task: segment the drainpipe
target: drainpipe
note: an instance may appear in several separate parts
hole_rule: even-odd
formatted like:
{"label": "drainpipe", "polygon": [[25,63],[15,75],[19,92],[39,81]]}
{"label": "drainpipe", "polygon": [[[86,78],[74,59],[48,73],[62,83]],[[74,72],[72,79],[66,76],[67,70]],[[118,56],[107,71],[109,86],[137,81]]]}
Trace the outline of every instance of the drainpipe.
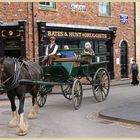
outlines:
{"label": "drainpipe", "polygon": [[136,44],[136,2],[134,2],[134,37],[135,49],[134,56],[136,61],[136,47],[137,49]]}
{"label": "drainpipe", "polygon": [[32,1],[32,9],[31,7],[32,13],[32,39],[33,53],[33,62],[35,59],[34,60],[35,56],[35,43],[34,30],[34,3]]}

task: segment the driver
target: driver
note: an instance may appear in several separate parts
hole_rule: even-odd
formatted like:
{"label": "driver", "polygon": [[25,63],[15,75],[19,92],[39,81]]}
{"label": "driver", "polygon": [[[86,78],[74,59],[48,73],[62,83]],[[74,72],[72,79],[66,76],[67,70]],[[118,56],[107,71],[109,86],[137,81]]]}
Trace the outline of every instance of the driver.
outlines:
{"label": "driver", "polygon": [[[55,54],[56,54],[58,49],[58,45],[55,43],[56,39],[55,37],[50,37],[50,44],[47,45],[45,53],[46,56],[44,57],[42,62],[45,63],[46,60],[46,63],[51,64],[51,63],[55,58]],[[45,65],[45,64],[44,63],[44,65]]]}

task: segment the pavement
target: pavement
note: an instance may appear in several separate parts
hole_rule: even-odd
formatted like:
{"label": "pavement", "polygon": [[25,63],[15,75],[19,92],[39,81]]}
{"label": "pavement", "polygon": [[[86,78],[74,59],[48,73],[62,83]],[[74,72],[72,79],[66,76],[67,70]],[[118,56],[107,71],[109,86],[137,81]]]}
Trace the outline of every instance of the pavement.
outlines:
{"label": "pavement", "polygon": [[[106,118],[104,119],[109,119],[117,121],[129,123],[136,124],[140,124],[140,102],[129,102],[128,104],[120,105],[113,108],[107,108],[103,110],[102,109],[99,113],[99,117]],[[111,86],[118,86],[132,83],[130,79],[124,79],[119,81],[113,80],[111,80]],[[7,100],[7,97],[5,93],[1,95],[0,96],[0,100]],[[57,86],[53,91],[57,91],[58,94],[60,92],[57,90]],[[88,89],[90,87],[85,86],[85,87],[83,86],[84,89]]]}
{"label": "pavement", "polygon": [[[113,108],[107,108],[102,110],[98,113],[99,117],[103,118],[117,121],[122,122],[133,124],[140,125],[140,102],[137,102],[134,101],[130,102],[126,103],[128,104],[119,105]],[[126,84],[130,84],[131,82],[131,80],[123,80],[119,81],[112,81],[111,86],[117,86]]]}
{"label": "pavement", "polygon": [[113,108],[108,108],[100,111],[99,113],[99,117],[106,119],[113,120],[126,123],[140,125],[140,102],[129,102],[128,104],[122,105],[117,106]]}

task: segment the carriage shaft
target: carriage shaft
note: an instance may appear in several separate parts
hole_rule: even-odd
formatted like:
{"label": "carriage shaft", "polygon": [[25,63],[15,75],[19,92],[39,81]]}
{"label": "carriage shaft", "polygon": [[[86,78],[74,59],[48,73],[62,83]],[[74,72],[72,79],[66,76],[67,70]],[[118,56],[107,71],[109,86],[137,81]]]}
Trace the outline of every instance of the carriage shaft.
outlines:
{"label": "carriage shaft", "polygon": [[18,81],[22,84],[27,84],[40,85],[64,85],[69,83],[59,82],[50,82],[42,81],[38,81],[24,80],[23,80]]}

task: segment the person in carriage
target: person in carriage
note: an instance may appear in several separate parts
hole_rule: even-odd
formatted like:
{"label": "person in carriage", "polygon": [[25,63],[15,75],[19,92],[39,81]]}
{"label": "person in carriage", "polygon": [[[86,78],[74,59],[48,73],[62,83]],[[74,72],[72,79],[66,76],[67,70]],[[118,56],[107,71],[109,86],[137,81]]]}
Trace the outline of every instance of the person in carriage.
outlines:
{"label": "person in carriage", "polygon": [[[61,57],[64,58],[76,58],[76,56],[77,56],[75,52],[71,51],[63,51],[65,52],[60,52]],[[64,45],[64,50],[69,50],[69,46],[68,45]]]}
{"label": "person in carriage", "polygon": [[84,56],[82,57],[81,58],[81,63],[84,64],[90,64],[93,60],[93,56],[95,56],[95,54],[93,50],[90,42],[86,42],[84,48],[84,49],[81,54],[81,56]]}
{"label": "person in carriage", "polygon": [[51,64],[51,62],[55,59],[58,48],[58,45],[55,43],[56,39],[53,35],[51,38],[50,36],[50,44],[47,45],[45,53],[45,56],[42,61],[43,65],[46,65],[47,62],[47,64]]}

